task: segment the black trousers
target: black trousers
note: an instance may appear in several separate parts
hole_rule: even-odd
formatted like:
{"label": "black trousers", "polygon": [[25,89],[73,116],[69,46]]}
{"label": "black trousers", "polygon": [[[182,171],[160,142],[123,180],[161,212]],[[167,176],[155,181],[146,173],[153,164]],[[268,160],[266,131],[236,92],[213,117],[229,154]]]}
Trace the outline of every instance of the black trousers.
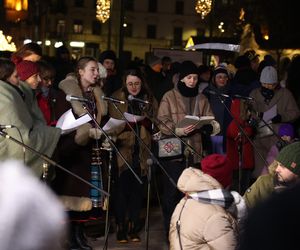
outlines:
{"label": "black trousers", "polygon": [[123,171],[116,181],[115,191],[114,204],[115,215],[117,224],[124,224],[127,216],[129,220],[135,223],[138,223],[142,206],[143,194],[143,189],[144,191],[143,184],[139,183],[131,171],[128,169]]}

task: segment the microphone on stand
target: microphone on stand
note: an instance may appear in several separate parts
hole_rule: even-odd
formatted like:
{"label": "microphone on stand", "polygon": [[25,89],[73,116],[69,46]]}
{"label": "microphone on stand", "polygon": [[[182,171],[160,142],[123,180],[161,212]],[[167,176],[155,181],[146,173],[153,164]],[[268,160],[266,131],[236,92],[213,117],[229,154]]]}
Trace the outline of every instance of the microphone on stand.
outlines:
{"label": "microphone on stand", "polygon": [[91,101],[85,98],[71,95],[66,95],[66,100],[69,102],[73,101],[84,102],[89,102]]}
{"label": "microphone on stand", "polygon": [[230,98],[230,96],[225,94],[219,93],[209,89],[206,89],[202,92],[205,94],[209,94],[223,97],[228,98]]}
{"label": "microphone on stand", "polygon": [[12,128],[15,126],[13,125],[0,125],[0,129],[5,129]]}
{"label": "microphone on stand", "polygon": [[146,100],[143,100],[139,98],[137,98],[132,95],[128,95],[128,100],[130,101],[134,101],[139,102],[145,104],[150,104],[150,102]]}
{"label": "microphone on stand", "polygon": [[113,102],[121,104],[125,104],[125,101],[120,100],[110,97],[102,96],[102,99],[110,102]]}
{"label": "microphone on stand", "polygon": [[253,101],[255,99],[253,97],[243,96],[236,94],[237,95],[233,95],[233,98],[245,100],[249,101]]}

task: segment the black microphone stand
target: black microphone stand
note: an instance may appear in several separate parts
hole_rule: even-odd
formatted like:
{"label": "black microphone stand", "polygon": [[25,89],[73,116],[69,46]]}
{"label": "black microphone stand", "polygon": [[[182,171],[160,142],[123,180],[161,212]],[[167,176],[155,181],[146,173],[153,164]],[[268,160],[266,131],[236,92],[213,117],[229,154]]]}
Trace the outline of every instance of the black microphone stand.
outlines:
{"label": "black microphone stand", "polygon": [[153,163],[153,161],[152,159],[148,159],[147,161],[148,167],[149,165],[147,176],[147,199],[146,216],[145,230],[146,246],[146,250],[148,250],[149,244],[149,218],[150,212],[149,214],[150,208],[150,198],[151,184],[152,172],[151,167]]}
{"label": "black microphone stand", "polygon": [[[85,110],[86,110],[88,115],[89,115],[91,119],[95,124],[98,129],[102,132],[108,141],[111,146],[112,146],[115,151],[121,158],[125,164],[130,170],[140,184],[144,184],[134,171],[130,165],[119,150],[117,148],[115,144],[107,133],[103,129],[90,112],[84,104],[83,106]],[[114,102],[113,104],[115,105]]]}
{"label": "black microphone stand", "polygon": [[157,158],[152,152],[148,145],[139,137],[134,129],[124,115],[114,102],[113,101],[114,108],[119,112],[123,119],[126,123],[128,126],[132,131],[137,139],[138,139],[139,143],[143,144],[143,145],[146,149],[150,155],[151,159],[153,159],[155,164],[157,164],[162,170],[166,175],[174,187],[177,187],[176,183],[174,181],[169,175],[161,164],[158,160]]}
{"label": "black microphone stand", "polygon": [[[106,215],[105,226],[105,230],[104,243],[103,250],[108,249],[108,236],[110,228],[109,212],[110,206],[110,199],[109,196],[106,200]],[[111,172],[112,166],[113,150],[111,147],[110,143],[109,146],[102,147],[100,148],[109,152],[108,173],[108,183],[107,192],[110,193],[111,189]]]}
{"label": "black microphone stand", "polygon": [[82,182],[95,189],[107,196],[110,196],[110,194],[94,185],[77,175],[67,169],[63,167],[59,164],[54,161],[47,156],[41,153],[27,145],[12,137],[2,130],[0,128],[0,134],[1,136],[14,142],[24,148],[36,154],[37,155],[46,162],[49,163],[49,164],[59,168],[65,172],[71,175],[76,178]]}
{"label": "black microphone stand", "polygon": [[[96,120],[89,110],[88,110],[87,106],[83,104],[83,107],[87,112],[91,119],[94,123],[97,128],[102,132],[108,141],[110,145],[114,150],[121,158],[125,164],[132,173],[137,180],[140,184],[143,184],[141,180],[137,174],[135,172],[127,161],[122,154],[117,148],[115,144],[110,137],[104,130]],[[104,245],[103,249],[107,249],[108,242],[109,228],[110,223],[109,220],[109,213],[108,211],[109,207],[107,208],[106,217],[105,234]],[[110,152],[109,169],[110,167],[109,172],[111,172],[112,152]],[[114,106],[116,106],[114,102],[113,101]],[[109,185],[110,188],[110,182],[108,185]],[[109,180],[107,181],[110,181],[110,177]]]}
{"label": "black microphone stand", "polygon": [[[238,173],[238,180],[239,178],[238,188],[239,194],[241,191],[241,186],[242,168],[242,160],[243,156],[242,151],[243,153],[243,147],[242,149],[243,143],[242,136],[244,136],[247,140],[251,144],[255,151],[263,161],[267,164],[267,162],[266,160],[261,154],[256,147],[256,146],[246,133],[234,116],[232,114],[228,107],[226,105],[224,100],[221,95],[220,96],[217,92],[216,95],[217,97],[225,108],[225,109],[231,117],[233,122],[236,124],[239,129],[239,144],[238,148],[239,152],[238,151],[239,157],[239,161],[238,168],[239,166]],[[232,99],[230,96],[229,97],[232,103]]]}
{"label": "black microphone stand", "polygon": [[[174,187],[177,188],[177,186],[175,182],[158,160],[156,156],[154,155],[149,147],[138,135],[134,129],[126,118],[122,112],[113,101],[114,108],[117,110],[128,126],[134,134],[138,141],[140,143],[143,145],[150,155],[152,163],[156,164],[158,165]],[[145,227],[146,233],[146,249],[148,249],[149,241],[149,210],[148,205],[149,207],[149,203],[147,200],[147,211],[146,220],[147,218],[146,225],[146,229]],[[150,195],[150,181],[149,172],[148,175],[148,195]],[[151,171],[150,168],[149,171]]]}

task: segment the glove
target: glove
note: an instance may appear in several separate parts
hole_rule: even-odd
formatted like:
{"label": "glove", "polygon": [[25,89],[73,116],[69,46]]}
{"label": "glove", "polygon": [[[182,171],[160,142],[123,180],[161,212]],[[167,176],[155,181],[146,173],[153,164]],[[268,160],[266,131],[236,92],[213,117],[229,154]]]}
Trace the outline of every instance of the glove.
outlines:
{"label": "glove", "polygon": [[89,131],[89,137],[94,139],[99,140],[101,138],[102,132],[100,129],[96,128],[90,128]]}
{"label": "glove", "polygon": [[176,135],[179,136],[184,136],[187,134],[184,132],[184,128],[176,128],[175,131]]}
{"label": "glove", "polygon": [[272,123],[280,123],[282,119],[281,115],[279,114],[276,115],[276,116],[271,119]]}
{"label": "glove", "polygon": [[201,132],[206,135],[208,135],[212,134],[213,130],[213,126],[210,124],[206,124],[205,126],[204,124],[201,128]]}

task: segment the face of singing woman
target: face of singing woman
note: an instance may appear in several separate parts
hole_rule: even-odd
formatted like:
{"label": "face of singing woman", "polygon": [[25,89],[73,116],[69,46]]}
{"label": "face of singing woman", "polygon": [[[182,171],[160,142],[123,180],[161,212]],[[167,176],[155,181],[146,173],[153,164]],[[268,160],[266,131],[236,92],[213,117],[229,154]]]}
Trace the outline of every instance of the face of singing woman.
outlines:
{"label": "face of singing woman", "polygon": [[140,78],[136,76],[128,75],[126,79],[126,86],[129,93],[130,94],[134,96],[138,95],[140,93],[141,89],[141,80]]}
{"label": "face of singing woman", "polygon": [[198,74],[190,74],[186,76],[181,80],[181,81],[185,83],[185,84],[188,88],[192,88],[196,87],[198,80]]}
{"label": "face of singing woman", "polygon": [[95,61],[89,61],[84,68],[79,70],[79,74],[80,74],[82,84],[84,88],[94,84],[98,81],[99,77],[99,70],[98,63]]}

